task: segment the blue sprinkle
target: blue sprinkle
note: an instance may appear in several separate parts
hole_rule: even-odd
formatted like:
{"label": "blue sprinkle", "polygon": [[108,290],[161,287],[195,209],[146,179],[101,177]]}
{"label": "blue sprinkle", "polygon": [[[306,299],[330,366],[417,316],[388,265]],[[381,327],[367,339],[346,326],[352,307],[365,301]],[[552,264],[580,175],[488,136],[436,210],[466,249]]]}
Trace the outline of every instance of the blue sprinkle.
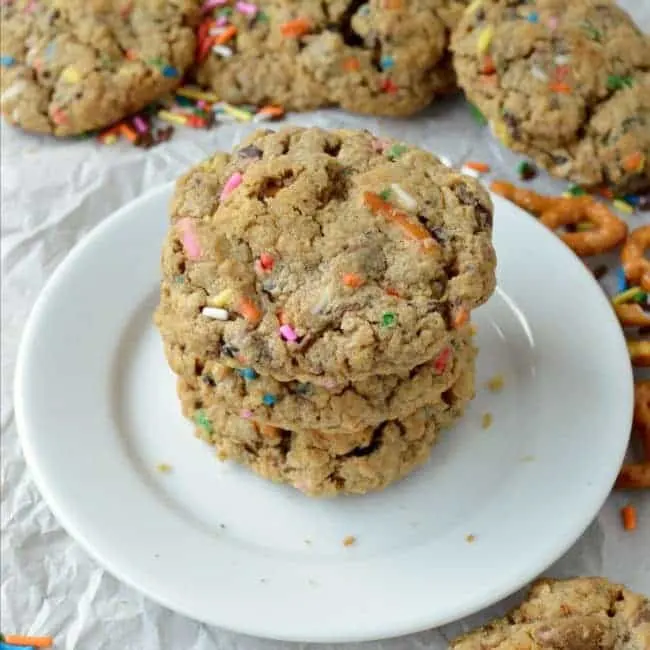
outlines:
{"label": "blue sprinkle", "polygon": [[631,194],[629,194],[624,196],[624,201],[636,207],[638,207],[640,203],[640,197],[637,195]]}
{"label": "blue sprinkle", "polygon": [[252,380],[256,379],[258,375],[257,375],[256,371],[252,368],[243,368],[245,369],[241,369],[237,372],[245,379],[248,380]]}
{"label": "blue sprinkle", "polygon": [[265,394],[262,400],[264,404],[268,406],[272,406],[277,402],[277,398],[273,395],[269,394]]}
{"label": "blue sprinkle", "polygon": [[532,23],[538,23],[539,17],[537,12],[530,12],[527,16],[527,20]]}
{"label": "blue sprinkle", "polygon": [[10,55],[0,55],[0,64],[3,66],[9,66],[13,65],[16,61],[15,57],[14,57]]}
{"label": "blue sprinkle", "polygon": [[616,272],[617,286],[617,293],[619,293],[626,290],[628,287],[627,279],[626,278],[623,267],[619,267]]}
{"label": "blue sprinkle", "polygon": [[382,69],[383,70],[387,70],[393,67],[394,65],[394,60],[393,56],[385,55],[381,57],[380,61],[380,65]]}
{"label": "blue sprinkle", "polygon": [[178,77],[179,75],[178,70],[174,67],[169,65],[165,65],[162,69],[162,75],[165,77]]}

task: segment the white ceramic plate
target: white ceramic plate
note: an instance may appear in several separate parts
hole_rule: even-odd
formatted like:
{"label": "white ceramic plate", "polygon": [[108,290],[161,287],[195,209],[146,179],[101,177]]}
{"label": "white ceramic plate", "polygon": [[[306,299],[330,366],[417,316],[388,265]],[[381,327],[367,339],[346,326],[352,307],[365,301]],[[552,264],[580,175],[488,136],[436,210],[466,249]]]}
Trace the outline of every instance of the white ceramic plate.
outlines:
{"label": "white ceramic plate", "polygon": [[[271,484],[238,467],[217,462],[211,448],[193,437],[191,425],[180,416],[172,373],[167,368],[151,316],[157,300],[160,246],[167,226],[167,204],[171,188],[166,186],[126,206],[87,236],[59,267],[38,300],[23,337],[16,378],[16,408],[24,451],[40,490],[65,528],[108,570],[166,606],[203,621],[250,634],[288,640],[345,641],[395,636],[438,625],[478,610],[511,593],[545,569],[575,541],[596,514],[611,487],[626,447],[632,412],[631,372],[620,329],[600,288],[577,258],[532,218],[496,196],[495,240],[499,261],[497,294],[474,315],[479,330],[478,395],[462,423],[444,435],[427,466],[384,492],[361,497],[315,501],[290,488]],[[497,395],[482,387],[497,372],[505,377],[505,389]],[[493,414],[493,426],[483,430],[480,419],[485,412]],[[353,534],[357,544],[344,548],[342,539]],[[173,466],[169,474],[158,472],[159,462]]]}

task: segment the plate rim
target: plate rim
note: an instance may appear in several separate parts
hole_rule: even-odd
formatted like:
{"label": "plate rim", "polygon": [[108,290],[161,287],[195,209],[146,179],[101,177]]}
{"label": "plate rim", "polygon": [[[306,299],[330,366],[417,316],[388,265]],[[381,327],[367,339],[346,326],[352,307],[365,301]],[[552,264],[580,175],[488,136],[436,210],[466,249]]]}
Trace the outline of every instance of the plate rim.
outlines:
{"label": "plate rim", "polygon": [[[14,374],[13,395],[18,435],[28,468],[41,495],[61,526],[99,565],[104,567],[115,577],[157,603],[192,619],[235,632],[281,641],[331,643],[368,641],[391,638],[422,631],[460,619],[488,607],[518,590],[560,557],[577,541],[596,516],[609,495],[616,475],[612,475],[608,488],[601,487],[594,512],[577,518],[578,522],[574,528],[575,532],[549,550],[542,560],[537,556],[534,571],[523,571],[514,584],[503,585],[479,603],[471,600],[465,608],[459,608],[456,615],[442,619],[431,616],[426,620],[403,619],[401,624],[377,625],[377,631],[341,635],[324,632],[313,634],[308,638],[288,632],[279,634],[263,624],[259,626],[251,616],[249,626],[245,627],[199,618],[179,604],[152,592],[147,585],[138,584],[108,557],[96,550],[91,540],[69,512],[69,507],[60,503],[49,487],[49,481],[38,458],[38,453],[28,432],[25,398],[23,386],[27,386],[27,348],[42,324],[40,316],[57,290],[60,280],[90,243],[103,237],[105,232],[119,226],[128,214],[160,196],[170,193],[175,183],[171,182],[155,187],[119,208],[84,235],[61,260],[40,291],[30,311],[20,339]],[[553,244],[573,254],[564,243],[530,215],[513,204],[490,192],[496,210],[499,203],[508,205],[510,209],[527,217],[532,228],[544,233],[542,236],[555,240]],[[629,423],[631,429],[633,398],[633,376],[631,364],[627,365],[628,380],[621,399],[628,402]],[[625,339],[611,310],[611,323],[617,324],[619,349],[625,350]],[[621,442],[620,465],[626,452],[629,434]],[[603,291],[602,302],[610,302]],[[579,263],[577,255],[574,262]]]}

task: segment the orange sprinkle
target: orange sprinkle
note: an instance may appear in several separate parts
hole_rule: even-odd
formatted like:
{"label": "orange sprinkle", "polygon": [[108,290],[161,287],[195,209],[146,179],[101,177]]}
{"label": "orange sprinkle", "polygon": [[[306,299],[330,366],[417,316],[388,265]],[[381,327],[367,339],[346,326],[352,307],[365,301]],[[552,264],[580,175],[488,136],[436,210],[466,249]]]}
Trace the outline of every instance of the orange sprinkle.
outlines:
{"label": "orange sprinkle", "polygon": [[383,8],[393,10],[397,9],[401,9],[403,5],[402,0],[384,0],[383,4]]}
{"label": "orange sprinkle", "polygon": [[569,73],[569,67],[566,65],[560,65],[555,68],[554,73],[555,80],[559,82],[565,81]]}
{"label": "orange sprinkle", "polygon": [[571,92],[571,87],[567,84],[563,82],[558,81],[554,81],[549,84],[549,89],[554,92],[563,94],[567,94]]}
{"label": "orange sprinkle", "polygon": [[237,311],[251,324],[256,325],[260,321],[262,314],[258,307],[248,297],[244,297],[240,300]]}
{"label": "orange sprinkle", "polygon": [[275,118],[279,118],[283,116],[285,112],[284,107],[276,105],[265,105],[259,109],[258,114],[268,115],[270,117]]}
{"label": "orange sprinkle", "polygon": [[355,57],[349,57],[344,59],[342,63],[343,70],[350,72],[355,71],[360,69],[360,64],[359,60]]}
{"label": "orange sprinkle", "polygon": [[287,324],[288,320],[287,322],[286,316],[283,310],[282,309],[278,309],[276,313],[276,316],[280,324],[285,325],[283,324]]}
{"label": "orange sprinkle", "polygon": [[469,311],[466,307],[462,306],[454,310],[452,318],[452,322],[454,329],[458,329],[468,322],[469,318]]}
{"label": "orange sprinkle", "polygon": [[125,57],[129,60],[134,61],[138,59],[139,58],[137,53],[134,49],[130,48],[125,51]]}
{"label": "orange sprinkle", "polygon": [[263,425],[259,425],[259,430],[265,437],[274,438],[278,436],[280,432],[280,429],[274,426],[266,424],[261,424]]}
{"label": "orange sprinkle", "polygon": [[282,35],[286,37],[292,37],[297,38],[303,36],[311,31],[311,24],[306,18],[297,18],[281,25],[280,28]]}
{"label": "orange sprinkle", "polygon": [[119,130],[122,135],[128,139],[132,143],[136,142],[138,138],[137,132],[133,129],[126,123],[120,123],[119,126]]}
{"label": "orange sprinkle", "polygon": [[226,43],[232,39],[237,33],[237,29],[234,25],[230,25],[221,33],[217,35],[213,43],[217,45],[222,45]]}
{"label": "orange sprinkle", "polygon": [[490,171],[490,166],[486,163],[475,161],[469,161],[465,163],[464,162],[464,166],[468,168],[476,171],[481,173],[485,173]]}
{"label": "orange sprinkle", "polygon": [[399,225],[405,233],[412,238],[423,242],[430,241],[433,248],[435,244],[428,230],[418,223],[411,221],[407,214],[396,209],[389,203],[385,201],[377,194],[370,192],[364,192],[364,202],[370,208],[373,213],[380,214],[385,217],[388,221]]}
{"label": "orange sprinkle", "polygon": [[639,150],[630,154],[623,159],[622,164],[624,169],[629,172],[640,171],[644,168],[645,158]]}
{"label": "orange sprinkle", "polygon": [[398,92],[399,88],[391,79],[385,79],[381,85],[381,90],[390,94],[394,94]]}
{"label": "orange sprinkle", "polygon": [[357,288],[362,286],[365,282],[364,278],[359,275],[355,273],[345,273],[342,278],[343,284],[351,288]]}
{"label": "orange sprinkle", "polygon": [[496,67],[493,59],[491,55],[487,54],[482,58],[481,65],[479,70],[481,74],[491,75],[496,72]]}
{"label": "orange sprinkle", "polygon": [[398,291],[395,289],[391,287],[389,287],[385,289],[385,290],[388,295],[395,297],[401,297]]}
{"label": "orange sprinkle", "polygon": [[599,188],[598,187],[597,193],[604,198],[611,200],[614,198],[614,194],[611,188],[609,188],[604,186]]}
{"label": "orange sprinkle", "polygon": [[621,513],[623,526],[626,531],[632,531],[636,530],[637,526],[637,512],[635,507],[631,505],[626,505],[621,509]]}
{"label": "orange sprinkle", "polygon": [[6,644],[28,646],[39,648],[50,648],[53,644],[53,637],[37,637],[18,635],[3,635],[3,640]]}
{"label": "orange sprinkle", "polygon": [[480,76],[480,82],[485,86],[496,87],[498,84],[498,78],[496,74],[484,74]]}

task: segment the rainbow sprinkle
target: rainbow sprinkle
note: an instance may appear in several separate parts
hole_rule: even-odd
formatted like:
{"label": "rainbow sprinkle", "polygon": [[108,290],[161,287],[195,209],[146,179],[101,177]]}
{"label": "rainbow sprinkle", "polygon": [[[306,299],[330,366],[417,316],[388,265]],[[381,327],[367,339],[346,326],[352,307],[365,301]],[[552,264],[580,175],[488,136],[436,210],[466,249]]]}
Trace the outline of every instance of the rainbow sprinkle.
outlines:
{"label": "rainbow sprinkle", "polygon": [[239,172],[234,172],[226,182],[222,191],[220,195],[220,201],[223,201],[228,198],[237,187],[242,183],[243,179],[243,175]]}

